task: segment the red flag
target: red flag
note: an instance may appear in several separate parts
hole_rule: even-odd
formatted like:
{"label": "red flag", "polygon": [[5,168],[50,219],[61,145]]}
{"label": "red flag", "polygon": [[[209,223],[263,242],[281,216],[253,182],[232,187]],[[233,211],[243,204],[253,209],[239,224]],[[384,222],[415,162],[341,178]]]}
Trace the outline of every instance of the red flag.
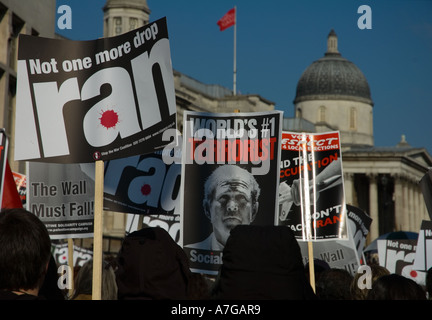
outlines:
{"label": "red flag", "polygon": [[219,25],[220,31],[222,31],[236,24],[235,12],[235,8],[233,8],[229,10],[217,23]]}
{"label": "red flag", "polygon": [[22,208],[22,202],[18,192],[16,184],[11,170],[8,161],[6,161],[6,165],[4,178],[3,189],[3,196],[2,201],[1,208]]}

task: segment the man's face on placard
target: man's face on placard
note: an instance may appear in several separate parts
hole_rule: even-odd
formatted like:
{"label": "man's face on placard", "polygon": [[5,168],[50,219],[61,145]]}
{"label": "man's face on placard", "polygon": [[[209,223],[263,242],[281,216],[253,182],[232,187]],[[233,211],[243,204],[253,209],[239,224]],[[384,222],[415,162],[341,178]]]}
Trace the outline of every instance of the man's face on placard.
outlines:
{"label": "man's face on placard", "polygon": [[218,182],[214,187],[213,197],[208,204],[207,213],[212,223],[215,236],[219,243],[225,245],[227,239],[230,233],[231,229],[240,224],[249,224],[254,220],[258,207],[258,202],[254,199],[253,190],[257,187],[253,177],[248,176],[251,174],[238,168],[224,173],[223,177],[219,176]]}

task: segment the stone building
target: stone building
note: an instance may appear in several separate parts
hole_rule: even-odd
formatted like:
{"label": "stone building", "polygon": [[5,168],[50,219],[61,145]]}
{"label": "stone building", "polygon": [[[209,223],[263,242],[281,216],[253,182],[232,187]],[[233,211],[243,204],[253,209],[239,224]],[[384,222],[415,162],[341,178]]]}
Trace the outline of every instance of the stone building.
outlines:
{"label": "stone building", "polygon": [[403,135],[400,143],[395,146],[379,147],[374,145],[373,120],[373,103],[369,86],[365,76],[355,64],[342,56],[338,49],[338,37],[332,29],[327,38],[327,50],[322,58],[315,61],[305,69],[298,82],[294,101],[295,119],[285,119],[284,129],[294,131],[324,132],[335,130],[340,131],[341,139],[346,202],[362,209],[373,218],[370,234],[372,240],[384,233],[401,230],[418,232],[422,219],[429,219],[419,184],[420,180],[432,164],[432,159],[426,149],[410,147]]}
{"label": "stone building", "polygon": [[13,161],[15,119],[13,110],[14,110],[16,100],[17,72],[18,37],[23,34],[53,38],[55,35],[55,26],[56,0],[41,0],[37,1],[25,0],[2,0],[0,3],[0,128],[4,128],[9,139],[9,163],[12,170],[25,173],[25,162],[17,162]]}

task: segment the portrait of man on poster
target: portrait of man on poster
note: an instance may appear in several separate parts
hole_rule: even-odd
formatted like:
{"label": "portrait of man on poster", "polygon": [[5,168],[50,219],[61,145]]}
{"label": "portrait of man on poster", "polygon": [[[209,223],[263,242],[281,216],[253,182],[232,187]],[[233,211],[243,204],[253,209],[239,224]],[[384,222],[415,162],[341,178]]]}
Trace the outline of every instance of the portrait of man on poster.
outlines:
{"label": "portrait of man on poster", "polygon": [[242,224],[251,224],[254,220],[258,212],[260,188],[253,175],[245,169],[235,165],[221,165],[211,173],[205,182],[204,187],[203,209],[206,216],[211,222],[213,232],[203,241],[193,244],[186,245],[187,247],[206,250],[218,250],[222,251],[229,236],[232,229],[236,226]]}

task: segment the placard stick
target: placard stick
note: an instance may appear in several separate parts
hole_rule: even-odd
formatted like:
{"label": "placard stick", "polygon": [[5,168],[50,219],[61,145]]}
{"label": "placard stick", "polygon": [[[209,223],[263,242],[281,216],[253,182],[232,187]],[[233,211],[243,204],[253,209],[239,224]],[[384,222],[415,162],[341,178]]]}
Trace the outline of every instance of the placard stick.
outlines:
{"label": "placard stick", "polygon": [[70,269],[69,277],[68,281],[70,286],[69,289],[69,297],[72,297],[74,290],[74,262],[73,258],[74,246],[74,242],[72,238],[68,238],[68,265]]}
{"label": "placard stick", "polygon": [[312,288],[314,292],[316,292],[315,285],[314,263],[313,247],[313,243],[312,241],[308,241],[308,255],[309,267],[310,283]]}
{"label": "placard stick", "polygon": [[103,196],[104,174],[104,162],[101,160],[97,160],[95,163],[95,185],[94,208],[94,229],[93,252],[93,271],[92,294],[92,300],[101,300],[102,277],[103,233]]}
{"label": "placard stick", "polygon": [[[315,282],[314,265],[313,244],[312,240],[311,219],[311,214],[310,209],[311,205],[310,184],[310,180],[308,170],[303,170],[300,176],[300,189],[302,211],[304,211],[305,221],[306,225],[304,229],[306,229],[306,234],[303,234],[303,236],[308,242],[308,252],[309,270],[310,284],[315,293]],[[302,159],[302,163],[308,163],[307,142],[306,134],[302,132],[301,149],[299,152]],[[314,179],[314,176],[311,177]],[[315,186],[315,184],[312,185]]]}

